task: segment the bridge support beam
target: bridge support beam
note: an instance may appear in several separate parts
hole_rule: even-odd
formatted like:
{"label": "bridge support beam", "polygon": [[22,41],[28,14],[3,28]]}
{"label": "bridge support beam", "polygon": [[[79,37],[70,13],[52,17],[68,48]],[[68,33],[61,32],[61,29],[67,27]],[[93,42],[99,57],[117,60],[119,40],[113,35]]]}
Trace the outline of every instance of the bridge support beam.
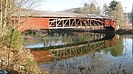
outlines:
{"label": "bridge support beam", "polygon": [[77,29],[75,28],[80,29],[93,29],[91,30],[95,29],[99,29],[104,27],[104,25],[102,21],[95,19],[80,18],[79,18],[50,18],[50,25],[49,23],[50,29],[61,29],[70,28]]}

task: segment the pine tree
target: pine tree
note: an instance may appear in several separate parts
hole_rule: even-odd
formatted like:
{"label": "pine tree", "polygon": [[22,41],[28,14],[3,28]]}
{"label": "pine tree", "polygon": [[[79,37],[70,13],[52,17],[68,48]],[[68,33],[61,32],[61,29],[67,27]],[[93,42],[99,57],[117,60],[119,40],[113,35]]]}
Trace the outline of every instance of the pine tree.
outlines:
{"label": "pine tree", "polygon": [[118,2],[114,0],[112,1],[111,2],[109,5],[110,10],[113,11],[114,11],[116,6],[117,6]]}
{"label": "pine tree", "polygon": [[116,1],[112,1],[109,6],[108,13],[109,16],[113,16],[114,19],[116,19],[116,25],[120,27],[120,28],[124,28],[122,27],[125,26],[126,24],[125,20],[126,21],[125,17],[121,3]]}

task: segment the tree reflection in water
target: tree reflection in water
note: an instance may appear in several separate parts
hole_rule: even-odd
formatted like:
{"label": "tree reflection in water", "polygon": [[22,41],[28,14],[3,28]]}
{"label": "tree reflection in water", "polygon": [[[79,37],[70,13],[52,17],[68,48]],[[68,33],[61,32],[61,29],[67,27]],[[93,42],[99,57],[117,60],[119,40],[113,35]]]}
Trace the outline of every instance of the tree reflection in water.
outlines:
{"label": "tree reflection in water", "polygon": [[[129,68],[127,69],[125,64],[123,64],[127,62],[125,60],[124,49],[123,38],[117,35],[111,39],[101,39],[84,42],[78,43],[74,45],[66,46],[62,48],[53,48],[48,50],[44,49],[31,50],[35,58],[35,59],[39,64],[42,69],[49,72],[49,74],[126,74],[128,73],[127,70],[131,71]],[[87,40],[87,36],[86,38],[85,40],[81,35],[81,42],[83,39],[83,41]],[[77,38],[77,39],[80,39],[79,35]],[[76,40],[78,41],[80,40]],[[47,55],[46,53],[47,51]],[[129,63],[131,63],[130,61]]]}

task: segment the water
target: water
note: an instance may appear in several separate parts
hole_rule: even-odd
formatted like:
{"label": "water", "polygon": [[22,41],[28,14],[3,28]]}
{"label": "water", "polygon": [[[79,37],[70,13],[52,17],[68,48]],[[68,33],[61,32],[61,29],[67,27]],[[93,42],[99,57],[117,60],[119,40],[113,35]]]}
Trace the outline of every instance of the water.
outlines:
{"label": "water", "polygon": [[46,72],[46,71],[50,74],[133,74],[133,70],[132,72],[133,66],[133,54],[132,37],[128,36],[113,35],[109,35],[94,33],[83,32],[83,33],[74,32],[72,33],[70,35],[70,33],[62,35],[63,34],[58,34],[50,35],[46,37],[37,37],[26,41],[25,47],[29,48],[33,48],[31,50],[31,52],[34,56],[35,59],[42,71]]}

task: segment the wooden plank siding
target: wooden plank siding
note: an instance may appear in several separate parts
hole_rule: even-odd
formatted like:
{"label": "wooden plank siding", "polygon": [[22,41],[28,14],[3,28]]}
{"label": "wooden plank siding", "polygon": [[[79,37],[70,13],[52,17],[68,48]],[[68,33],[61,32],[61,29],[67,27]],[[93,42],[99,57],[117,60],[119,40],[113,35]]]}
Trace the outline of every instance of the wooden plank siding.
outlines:
{"label": "wooden plank siding", "polygon": [[19,30],[22,31],[33,29],[37,29],[35,30],[40,29],[49,29],[49,18],[20,18],[20,21],[18,23],[22,24],[16,28]]}

